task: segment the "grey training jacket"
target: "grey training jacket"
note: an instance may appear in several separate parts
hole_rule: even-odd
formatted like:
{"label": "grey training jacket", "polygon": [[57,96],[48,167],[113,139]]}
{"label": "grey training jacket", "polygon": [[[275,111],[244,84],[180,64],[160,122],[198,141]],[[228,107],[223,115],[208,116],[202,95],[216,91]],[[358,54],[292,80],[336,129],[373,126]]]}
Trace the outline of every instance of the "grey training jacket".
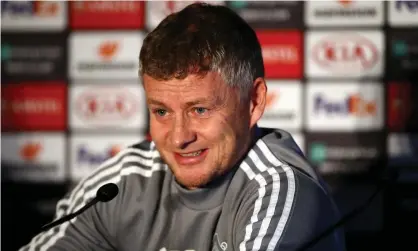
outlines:
{"label": "grey training jacket", "polygon": [[[95,196],[97,189],[108,182],[117,183],[120,193],[110,202],[97,204],[73,220],[36,236],[19,251],[36,250],[65,251],[101,251],[107,250],[130,251],[239,251],[260,250],[293,251],[322,232],[325,228],[335,223],[339,216],[334,204],[314,170],[306,161],[290,134],[282,130],[274,130],[260,138],[248,153],[244,160],[225,176],[207,188],[190,191],[185,189],[178,184],[166,164],[162,161],[154,143],[145,141],[127,148],[103,164],[68,194],[58,202],[55,218],[59,218],[80,208]],[[344,251],[344,238],[340,231],[336,231],[309,250],[320,251]]]}

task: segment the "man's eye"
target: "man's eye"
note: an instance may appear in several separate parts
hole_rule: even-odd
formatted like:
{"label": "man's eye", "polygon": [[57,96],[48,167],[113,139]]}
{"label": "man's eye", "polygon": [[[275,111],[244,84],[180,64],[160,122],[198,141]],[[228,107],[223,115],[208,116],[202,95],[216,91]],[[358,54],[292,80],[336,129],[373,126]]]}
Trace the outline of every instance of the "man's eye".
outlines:
{"label": "man's eye", "polygon": [[156,109],[155,112],[158,116],[165,116],[167,112],[166,110],[162,109]]}
{"label": "man's eye", "polygon": [[207,109],[202,107],[198,107],[196,108],[195,109],[196,113],[201,114],[205,114],[203,113],[207,112]]}

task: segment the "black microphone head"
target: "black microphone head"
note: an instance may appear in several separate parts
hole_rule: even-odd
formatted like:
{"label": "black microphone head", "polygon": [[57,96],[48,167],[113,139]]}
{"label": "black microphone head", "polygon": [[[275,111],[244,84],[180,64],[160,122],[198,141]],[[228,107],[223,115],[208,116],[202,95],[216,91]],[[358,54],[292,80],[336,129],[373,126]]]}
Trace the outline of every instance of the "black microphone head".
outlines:
{"label": "black microphone head", "polygon": [[119,191],[118,187],[116,184],[112,183],[107,183],[99,188],[96,195],[97,200],[103,202],[107,202],[115,198]]}

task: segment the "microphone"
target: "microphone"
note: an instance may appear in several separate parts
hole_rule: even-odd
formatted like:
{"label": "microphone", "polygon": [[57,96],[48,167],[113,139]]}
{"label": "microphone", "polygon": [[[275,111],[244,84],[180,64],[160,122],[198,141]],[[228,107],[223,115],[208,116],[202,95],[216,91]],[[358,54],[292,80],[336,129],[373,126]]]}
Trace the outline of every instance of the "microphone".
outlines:
{"label": "microphone", "polygon": [[383,175],[383,177],[380,183],[370,197],[361,205],[353,210],[349,213],[343,217],[336,223],[332,225],[322,232],[317,236],[308,242],[304,244],[301,248],[297,249],[297,251],[303,251],[307,250],[315,245],[324,238],[331,234],[340,227],[359,214],[370,205],[373,200],[378,194],[396,181],[399,175],[398,170],[389,168]]}
{"label": "microphone", "polygon": [[84,206],[77,211],[45,225],[41,227],[41,232],[46,231],[56,226],[61,224],[74,218],[98,202],[107,202],[115,198],[119,191],[118,187],[116,184],[112,183],[107,183],[99,188],[96,194],[96,197],[94,198]]}

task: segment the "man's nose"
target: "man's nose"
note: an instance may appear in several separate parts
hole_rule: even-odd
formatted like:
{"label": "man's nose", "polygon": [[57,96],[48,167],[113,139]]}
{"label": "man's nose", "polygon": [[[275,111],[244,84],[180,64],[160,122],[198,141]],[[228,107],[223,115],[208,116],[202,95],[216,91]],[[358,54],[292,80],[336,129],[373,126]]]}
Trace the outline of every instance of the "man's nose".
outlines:
{"label": "man's nose", "polygon": [[171,137],[173,146],[177,148],[182,149],[186,148],[188,145],[196,140],[196,135],[190,126],[190,121],[182,116],[178,116],[175,120],[174,124],[173,125],[172,133]]}

